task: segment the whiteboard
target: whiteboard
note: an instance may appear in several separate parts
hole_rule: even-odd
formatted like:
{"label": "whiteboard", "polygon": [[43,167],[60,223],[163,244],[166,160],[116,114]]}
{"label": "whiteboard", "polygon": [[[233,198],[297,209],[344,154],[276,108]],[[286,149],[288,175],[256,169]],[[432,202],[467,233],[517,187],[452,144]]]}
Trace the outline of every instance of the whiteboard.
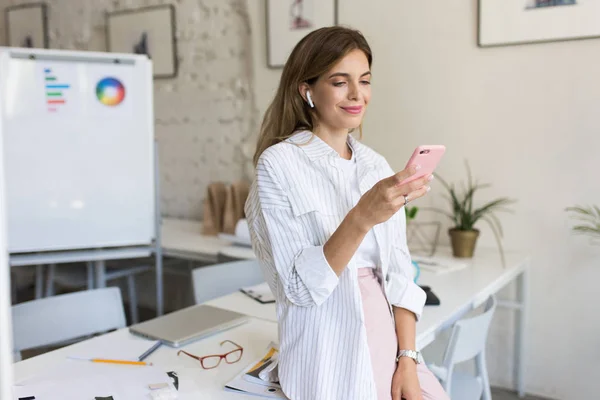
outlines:
{"label": "whiteboard", "polygon": [[[11,280],[6,243],[5,206],[5,192],[3,162],[0,162],[0,398],[11,398],[12,394],[13,380],[13,350],[12,340],[13,332],[12,328],[11,301],[10,295],[11,291]],[[2,138],[0,135],[0,154],[2,154]]]}
{"label": "whiteboard", "polygon": [[0,130],[4,143],[3,158],[6,177],[6,201],[8,250],[12,253],[94,248],[150,244],[155,236],[155,199],[152,70],[150,61],[144,56],[119,54],[51,50],[0,48]]}

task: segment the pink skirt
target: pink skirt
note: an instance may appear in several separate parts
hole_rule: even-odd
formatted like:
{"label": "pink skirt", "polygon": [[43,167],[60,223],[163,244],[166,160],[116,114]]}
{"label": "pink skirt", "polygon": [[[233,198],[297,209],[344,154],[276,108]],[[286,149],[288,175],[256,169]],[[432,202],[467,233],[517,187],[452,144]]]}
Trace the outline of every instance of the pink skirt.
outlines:
{"label": "pink skirt", "polygon": [[[370,353],[377,392],[377,400],[391,400],[391,389],[392,379],[396,369],[396,358],[398,346],[394,319],[389,309],[388,304],[373,268],[358,268],[358,280],[361,293],[367,338]],[[448,396],[444,391],[437,379],[424,364],[418,364],[417,372],[424,400],[449,400]]]}

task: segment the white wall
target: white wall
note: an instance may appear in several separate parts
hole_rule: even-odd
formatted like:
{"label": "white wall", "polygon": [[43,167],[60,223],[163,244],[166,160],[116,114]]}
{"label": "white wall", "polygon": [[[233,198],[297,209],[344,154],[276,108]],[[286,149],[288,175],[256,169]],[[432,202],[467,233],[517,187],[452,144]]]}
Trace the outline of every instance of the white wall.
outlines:
{"label": "white wall", "polygon": [[[468,158],[475,176],[494,185],[480,196],[480,202],[499,196],[509,196],[518,200],[514,215],[502,215],[506,247],[530,251],[533,257],[527,367],[529,392],[561,399],[590,399],[598,397],[597,390],[600,379],[600,314],[592,293],[596,292],[600,274],[600,248],[588,246],[586,239],[571,236],[564,208],[572,204],[600,203],[600,187],[595,176],[600,167],[600,116],[599,40],[593,40],[481,49],[476,46],[477,1],[452,0],[444,2],[395,2],[375,0],[368,3],[340,0],[339,21],[363,31],[374,51],[373,96],[365,124],[365,142],[386,156],[396,171],[402,168],[412,149],[419,144],[446,144],[448,152],[438,172],[449,181],[464,178],[463,159]],[[278,83],[280,71],[266,69],[264,2],[248,1],[253,33],[254,67],[257,107],[263,113]],[[513,326],[512,313],[500,309],[490,335],[488,360],[493,384],[508,387],[512,382],[510,356],[513,350],[510,333]],[[493,235],[481,225],[480,246],[494,246]],[[427,201],[441,204],[439,184],[432,192]]]}

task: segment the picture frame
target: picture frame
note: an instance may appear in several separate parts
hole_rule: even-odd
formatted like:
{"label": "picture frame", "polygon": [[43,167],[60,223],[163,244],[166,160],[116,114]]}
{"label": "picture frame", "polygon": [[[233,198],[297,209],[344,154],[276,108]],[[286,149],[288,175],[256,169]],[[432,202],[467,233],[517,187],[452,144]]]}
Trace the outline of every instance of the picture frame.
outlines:
{"label": "picture frame", "polygon": [[267,65],[270,69],[282,68],[295,45],[311,31],[324,27],[338,24],[338,0],[266,0]]}
{"label": "picture frame", "polygon": [[107,50],[111,52],[145,54],[153,61],[153,78],[159,79],[176,77],[178,72],[178,57],[177,53],[175,7],[171,4],[167,4],[110,12],[106,12],[106,28]]}
{"label": "picture frame", "polygon": [[600,38],[600,24],[598,24],[597,17],[600,13],[600,0],[518,0],[510,2],[503,0],[478,0],[478,47],[491,47],[541,43]]}
{"label": "picture frame", "polygon": [[5,18],[7,45],[11,47],[38,48],[49,48],[48,25],[47,7],[46,3],[41,2],[37,3],[31,3],[7,7],[5,10]]}

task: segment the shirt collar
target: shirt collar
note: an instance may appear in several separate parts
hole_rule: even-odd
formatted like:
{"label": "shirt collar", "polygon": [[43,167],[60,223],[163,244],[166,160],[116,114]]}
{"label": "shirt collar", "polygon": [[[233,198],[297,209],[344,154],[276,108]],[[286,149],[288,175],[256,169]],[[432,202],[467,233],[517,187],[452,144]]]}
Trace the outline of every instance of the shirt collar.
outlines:
{"label": "shirt collar", "polygon": [[[298,131],[284,141],[297,145],[312,161],[314,161],[328,157],[340,157],[338,153],[328,144],[316,135],[309,131]],[[363,145],[350,134],[348,135],[347,141],[352,151],[357,163],[368,163],[368,159],[366,156],[366,147]]]}

